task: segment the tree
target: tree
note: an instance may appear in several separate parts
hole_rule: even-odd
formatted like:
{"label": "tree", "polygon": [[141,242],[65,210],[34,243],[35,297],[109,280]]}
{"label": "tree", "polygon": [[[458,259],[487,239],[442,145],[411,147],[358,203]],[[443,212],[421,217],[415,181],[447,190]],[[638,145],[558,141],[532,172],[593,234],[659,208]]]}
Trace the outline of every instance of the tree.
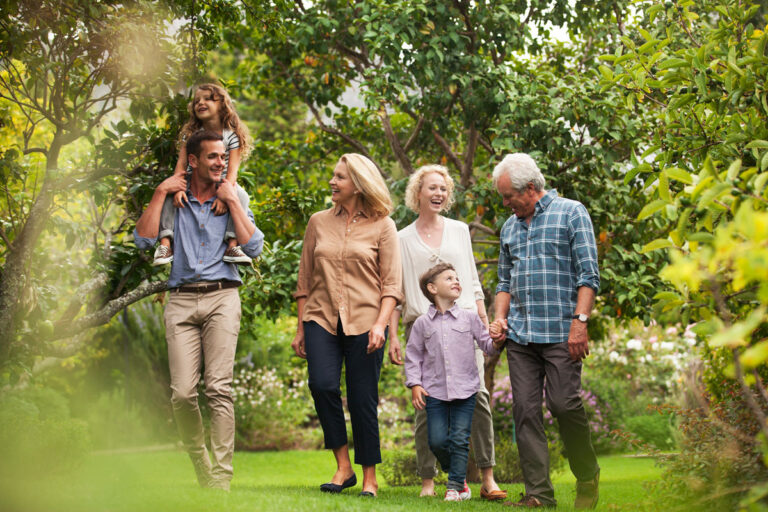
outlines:
{"label": "tree", "polygon": [[[53,2],[40,1],[7,3],[0,24],[0,98],[23,116],[20,142],[3,152],[3,188],[6,213],[11,212],[1,229],[3,269],[0,278],[0,322],[4,327],[0,333],[0,362],[5,362],[20,330],[22,317],[35,308],[34,300],[25,304],[25,288],[32,286],[37,242],[53,218],[52,212],[65,202],[72,191],[94,187],[120,170],[101,166],[96,162],[86,168],[69,168],[61,162],[62,152],[74,143],[90,139],[109,114],[120,107],[121,101],[146,94],[169,76],[169,45],[164,35],[163,16],[152,4],[141,2]],[[100,275],[80,288],[58,326],[60,335],[73,334],[96,319],[79,323],[71,321],[91,292],[105,284],[105,275]],[[40,171],[18,172],[20,155],[41,155],[44,168]],[[108,309],[129,303],[154,289],[150,287],[122,297]],[[26,326],[29,335],[50,334],[51,326],[42,321],[36,326]]]}
{"label": "tree", "polygon": [[[767,473],[762,456],[768,436],[768,394],[764,383],[768,375],[768,313],[764,305],[768,300],[768,202],[768,90],[765,79],[768,69],[766,7],[757,3],[722,0],[651,2],[645,7],[646,18],[613,54],[604,56],[601,70],[604,87],[621,90],[628,108],[653,114],[653,124],[647,141],[635,147],[634,168],[626,175],[626,182],[637,181],[649,189],[648,201],[637,218],[655,218],[662,227],[660,236],[644,246],[645,255],[667,252],[671,262],[660,272],[667,285],[656,294],[657,312],[688,322],[698,322],[697,330],[705,342],[707,358],[703,378],[706,385],[706,405],[713,410],[731,407],[735,394],[740,412],[719,419],[713,412],[707,417],[731,432],[739,432],[748,461],[725,470],[725,482],[715,482],[708,500],[741,493],[744,488],[756,484],[748,478],[764,478]],[[765,483],[745,499],[744,506],[765,495]],[[708,467],[695,453],[691,465],[706,472]]]}

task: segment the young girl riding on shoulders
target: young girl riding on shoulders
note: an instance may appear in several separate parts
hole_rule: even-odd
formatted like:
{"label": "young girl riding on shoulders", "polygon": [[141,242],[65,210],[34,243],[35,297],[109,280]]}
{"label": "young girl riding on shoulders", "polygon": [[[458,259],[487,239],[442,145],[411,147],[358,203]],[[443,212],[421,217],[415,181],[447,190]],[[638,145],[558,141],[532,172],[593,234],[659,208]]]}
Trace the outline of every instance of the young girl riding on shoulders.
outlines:
{"label": "young girl riding on shoulders", "polygon": [[[236,182],[240,162],[246,158],[250,152],[251,146],[248,130],[235,111],[230,96],[224,88],[217,84],[201,84],[196,89],[193,100],[187,105],[190,117],[181,130],[178,141],[179,155],[173,174],[180,177],[187,177],[191,171],[188,165],[185,144],[188,137],[200,130],[208,130],[222,135],[226,150],[225,161],[226,167],[221,177],[234,185],[241,203],[247,209],[249,202],[248,194]],[[153,266],[169,264],[173,259],[172,242],[176,208],[183,208],[188,201],[186,192],[181,191],[166,199],[161,213],[159,237],[160,244],[155,252]],[[225,240],[229,247],[222,258],[225,262],[249,265],[252,261],[237,244],[233,222],[231,218],[227,225]],[[215,199],[212,209],[217,216],[228,212],[227,206],[222,201]]]}

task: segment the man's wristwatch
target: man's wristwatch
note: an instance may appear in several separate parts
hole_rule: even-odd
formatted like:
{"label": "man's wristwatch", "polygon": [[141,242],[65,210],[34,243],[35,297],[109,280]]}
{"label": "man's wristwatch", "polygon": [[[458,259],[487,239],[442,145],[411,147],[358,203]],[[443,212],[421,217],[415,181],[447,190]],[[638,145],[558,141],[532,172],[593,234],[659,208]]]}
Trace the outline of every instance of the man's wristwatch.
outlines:
{"label": "man's wristwatch", "polygon": [[583,323],[587,323],[589,319],[589,316],[585,314],[574,314],[572,319],[576,319]]}

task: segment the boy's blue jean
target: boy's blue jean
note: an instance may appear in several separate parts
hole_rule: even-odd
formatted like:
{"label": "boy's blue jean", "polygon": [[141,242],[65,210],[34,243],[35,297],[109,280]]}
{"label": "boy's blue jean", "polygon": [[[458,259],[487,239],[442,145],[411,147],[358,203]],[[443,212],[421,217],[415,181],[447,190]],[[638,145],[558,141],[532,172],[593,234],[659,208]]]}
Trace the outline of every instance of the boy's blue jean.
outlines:
{"label": "boy's blue jean", "polygon": [[463,490],[469,451],[469,443],[476,393],[467,398],[449,401],[444,401],[427,396],[426,403],[428,438],[429,446],[444,471],[448,473],[447,489]]}

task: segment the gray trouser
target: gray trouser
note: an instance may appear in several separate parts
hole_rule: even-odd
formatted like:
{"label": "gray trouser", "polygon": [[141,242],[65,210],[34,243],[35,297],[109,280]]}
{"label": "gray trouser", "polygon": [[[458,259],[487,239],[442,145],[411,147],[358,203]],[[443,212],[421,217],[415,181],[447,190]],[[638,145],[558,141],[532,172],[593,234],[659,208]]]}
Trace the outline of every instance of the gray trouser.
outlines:
{"label": "gray trouser", "polygon": [[[167,237],[172,239],[174,230],[176,209],[173,203],[173,196],[167,195],[163,204],[160,220],[158,239]],[[248,195],[243,188],[236,184],[235,189],[239,200],[244,209],[247,210],[249,206],[250,200]],[[226,228],[224,240],[228,240],[236,237],[233,220],[230,215]]]}
{"label": "gray trouser", "polygon": [[557,420],[560,434],[567,453],[571,470],[579,482],[593,479],[599,469],[597,460],[592,444],[587,416],[580,396],[582,364],[571,359],[566,343],[521,345],[511,340],[506,344],[511,386],[514,399],[513,410],[519,455],[527,494],[534,496],[545,504],[556,505],[554,491],[549,474],[549,453],[543,421],[542,391],[545,395],[547,408]]}
{"label": "gray trouser", "polygon": [[233,471],[232,464],[235,436],[235,423],[232,387],[234,361],[240,323],[241,307],[238,290],[233,288],[203,293],[172,291],[164,313],[170,370],[173,410],[179,432],[186,449],[193,457],[207,454],[202,417],[199,409],[197,388],[202,366],[204,370],[205,393],[210,411],[210,433],[213,462],[212,474],[216,479],[231,480]]}
{"label": "gray trouser", "polygon": [[[494,434],[489,392],[484,385],[484,361],[483,352],[475,346],[475,356],[481,383],[482,389],[477,392],[470,437],[471,445],[474,451],[476,464],[480,469],[495,466]],[[416,410],[415,419],[415,443],[419,478],[426,479],[434,478],[437,474],[436,465],[437,460],[429,447],[426,410]],[[410,333],[411,325],[406,325],[406,340]]]}

